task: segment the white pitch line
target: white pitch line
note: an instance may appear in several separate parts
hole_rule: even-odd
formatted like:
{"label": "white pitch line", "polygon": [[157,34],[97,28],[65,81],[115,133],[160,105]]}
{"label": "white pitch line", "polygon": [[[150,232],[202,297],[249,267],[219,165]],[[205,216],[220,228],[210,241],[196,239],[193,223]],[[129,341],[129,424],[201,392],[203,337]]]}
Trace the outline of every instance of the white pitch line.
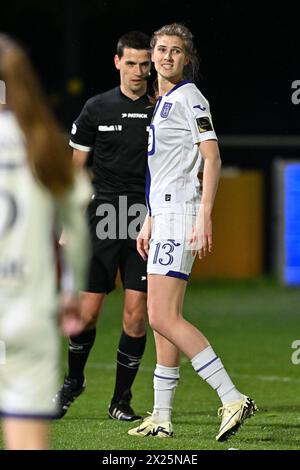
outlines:
{"label": "white pitch line", "polygon": [[237,377],[243,379],[254,379],[262,381],[275,382],[296,383],[300,383],[300,378],[286,377],[281,376],[263,375],[259,375],[239,374],[229,374],[233,377]]}

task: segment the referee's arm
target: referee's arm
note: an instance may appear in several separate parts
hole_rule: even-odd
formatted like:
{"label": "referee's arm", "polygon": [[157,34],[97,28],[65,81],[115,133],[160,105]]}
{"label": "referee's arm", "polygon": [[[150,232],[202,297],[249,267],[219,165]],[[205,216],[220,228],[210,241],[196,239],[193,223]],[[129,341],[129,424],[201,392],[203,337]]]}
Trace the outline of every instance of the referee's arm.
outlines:
{"label": "referee's arm", "polygon": [[73,151],[73,163],[75,167],[79,169],[83,168],[87,160],[87,159],[89,152],[81,150],[75,149]]}

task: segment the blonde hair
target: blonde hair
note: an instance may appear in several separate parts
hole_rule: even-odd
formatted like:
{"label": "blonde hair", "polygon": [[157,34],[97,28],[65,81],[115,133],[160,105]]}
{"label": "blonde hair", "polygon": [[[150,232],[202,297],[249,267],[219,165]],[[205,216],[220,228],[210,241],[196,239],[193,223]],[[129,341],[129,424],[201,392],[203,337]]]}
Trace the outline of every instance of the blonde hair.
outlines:
{"label": "blonde hair", "polygon": [[55,196],[61,196],[73,184],[73,170],[70,149],[47,105],[38,79],[24,51],[17,43],[7,36],[0,34],[0,78],[4,81],[7,93],[7,105],[14,112],[19,125],[25,136],[28,160],[34,174],[43,185]]}

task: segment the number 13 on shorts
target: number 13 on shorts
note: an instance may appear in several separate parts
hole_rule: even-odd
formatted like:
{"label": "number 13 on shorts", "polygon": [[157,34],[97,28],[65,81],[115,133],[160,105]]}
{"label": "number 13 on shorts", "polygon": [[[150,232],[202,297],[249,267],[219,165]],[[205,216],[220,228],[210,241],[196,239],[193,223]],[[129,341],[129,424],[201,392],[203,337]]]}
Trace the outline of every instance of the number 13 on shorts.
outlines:
{"label": "number 13 on shorts", "polygon": [[157,240],[153,239],[151,242],[150,247],[147,270],[149,274],[173,275],[177,273],[179,278],[184,278],[190,274],[190,273],[194,258],[192,255],[191,250],[186,250],[184,240],[177,240],[173,239],[163,240]]}
{"label": "number 13 on shorts", "polygon": [[176,255],[180,251],[175,249],[179,247],[183,244],[174,240],[167,240],[163,242],[158,242],[154,243],[154,253],[152,261],[153,265],[159,264],[163,266],[169,266],[173,265]]}

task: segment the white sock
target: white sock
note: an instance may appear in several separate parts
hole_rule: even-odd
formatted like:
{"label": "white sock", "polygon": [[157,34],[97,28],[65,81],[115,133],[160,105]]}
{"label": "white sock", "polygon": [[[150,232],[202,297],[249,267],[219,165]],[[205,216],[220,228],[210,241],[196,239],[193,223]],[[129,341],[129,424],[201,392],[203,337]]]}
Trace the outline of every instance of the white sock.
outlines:
{"label": "white sock", "polygon": [[179,378],[179,367],[167,367],[157,364],[154,373],[154,378],[153,382],[154,386],[154,406],[152,416],[155,422],[160,422],[171,421],[172,406],[173,400],[178,382]]}
{"label": "white sock", "polygon": [[193,367],[200,377],[206,381],[214,390],[216,390],[221,400],[223,405],[236,401],[242,398],[241,393],[236,388],[225,369],[221,361],[213,350],[211,346],[209,346],[203,350],[191,359]]}

